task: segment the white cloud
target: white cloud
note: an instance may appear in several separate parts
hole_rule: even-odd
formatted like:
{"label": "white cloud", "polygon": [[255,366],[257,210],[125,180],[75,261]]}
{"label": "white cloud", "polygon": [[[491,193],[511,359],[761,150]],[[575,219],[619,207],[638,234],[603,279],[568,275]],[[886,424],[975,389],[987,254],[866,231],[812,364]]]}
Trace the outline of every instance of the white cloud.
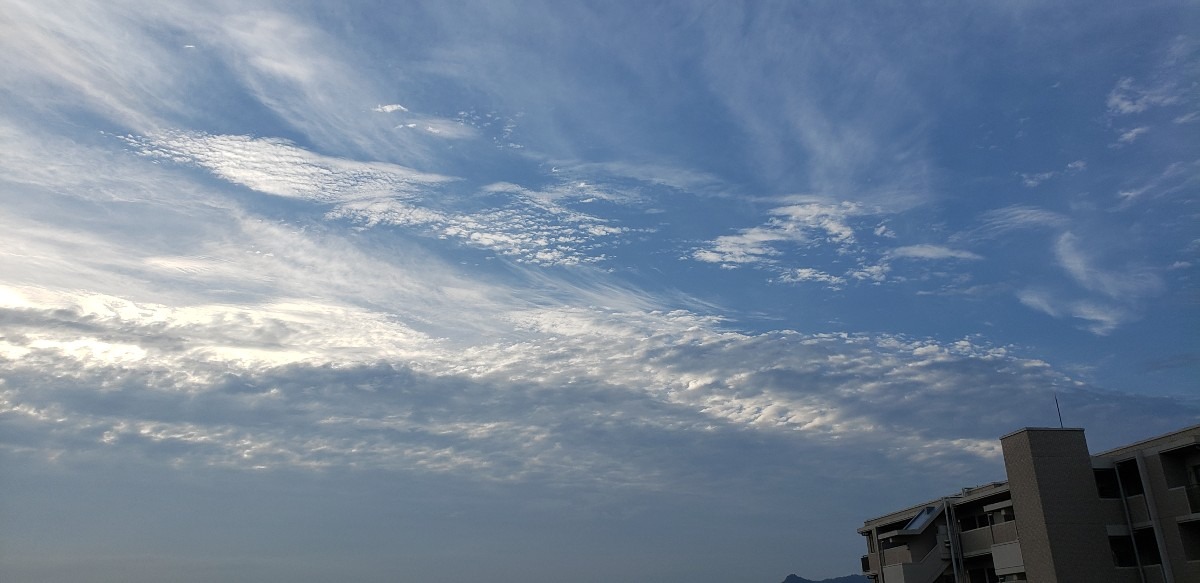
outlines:
{"label": "white cloud", "polygon": [[885,263],[861,266],[848,272],[847,275],[855,280],[879,283],[886,281],[887,275],[891,270],[891,266]]}
{"label": "white cloud", "polygon": [[979,255],[968,251],[927,244],[920,244],[895,248],[888,254],[892,257],[901,258],[933,260],[945,259],[978,260],[983,259]]}
{"label": "white cloud", "polygon": [[458,140],[468,139],[477,137],[478,133],[474,128],[456,120],[425,116],[407,118],[401,125],[396,126],[397,129],[414,129],[439,138]]}
{"label": "white cloud", "polygon": [[376,112],[387,113],[392,113],[397,111],[404,112],[410,111],[405,107],[401,105],[397,104],[389,104],[385,105],[380,105],[372,109]]}
{"label": "white cloud", "polygon": [[1156,175],[1151,177],[1135,187],[1124,188],[1118,191],[1117,195],[1124,207],[1144,199],[1154,199],[1176,195],[1189,193],[1191,188],[1200,183],[1200,160],[1195,160],[1191,162],[1172,162]]}
{"label": "white cloud", "polygon": [[6,4],[5,20],[0,27],[0,78],[9,87],[43,87],[48,90],[15,92],[13,96],[32,111],[45,113],[57,106],[67,105],[95,112],[143,132],[158,127],[164,115],[189,111],[188,95],[192,85],[173,73],[187,68],[192,55],[140,31],[155,24],[155,11],[129,3],[113,3],[80,5],[68,2],[25,2],[15,0]]}
{"label": "white cloud", "polygon": [[1087,322],[1084,328],[1097,335],[1108,335],[1120,325],[1129,319],[1124,310],[1117,307],[1087,301],[1073,303],[1071,315]]}
{"label": "white cloud", "polygon": [[1110,113],[1121,115],[1141,113],[1151,108],[1175,104],[1180,98],[1174,86],[1164,84],[1152,87],[1138,86],[1130,76],[1120,79],[1108,95],[1107,102]]}
{"label": "white cloud", "polygon": [[830,245],[845,252],[856,242],[854,230],[848,223],[848,219],[868,214],[860,204],[846,202],[836,203],[806,201],[799,204],[794,204],[771,209],[772,218],[764,225],[748,228],[735,235],[723,235],[710,242],[704,247],[693,252],[692,257],[700,261],[716,263],[741,264],[771,263],[773,257],[781,253],[780,247],[786,245],[812,246],[819,245]]}
{"label": "white cloud", "polygon": [[711,242],[707,248],[694,251],[692,257],[697,260],[705,262],[731,264],[751,264],[771,261],[771,257],[781,253],[771,244],[788,240],[776,230],[769,228],[749,228],[736,235],[723,235]]}
{"label": "white cloud", "polygon": [[[10,383],[0,388],[2,414],[22,416],[48,449],[73,440],[75,455],[97,455],[109,450],[171,456],[175,463],[195,466],[398,469],[463,475],[477,480],[587,482],[657,489],[668,488],[696,470],[654,444],[677,439],[739,439],[747,433],[806,450],[834,468],[848,451],[884,447],[899,462],[951,463],[957,456],[994,458],[994,436],[1028,415],[1024,404],[1070,382],[1050,368],[970,338],[947,343],[885,335],[771,333],[754,335],[719,330],[719,321],[686,312],[633,312],[557,307],[508,311],[512,340],[483,339],[465,344],[432,340],[369,310],[312,311],[312,306],[173,307],[25,289],[6,291],[22,298],[18,306],[4,308],[11,344],[26,351],[19,360],[4,363]],[[101,397],[113,406],[94,408],[86,387],[105,387]],[[936,439],[924,434],[935,420],[942,429]],[[963,403],[987,415],[963,414]],[[1102,315],[1082,314],[1101,326]],[[636,427],[637,440],[620,437]]]}
{"label": "white cloud", "polygon": [[1095,301],[1066,299],[1061,296],[1043,289],[1024,289],[1017,293],[1018,300],[1026,306],[1055,318],[1072,318],[1081,320],[1083,329],[1100,336],[1108,335],[1130,319],[1130,315],[1123,308]]}
{"label": "white cloud", "polygon": [[1083,328],[1097,335],[1107,335],[1136,317],[1136,307],[1147,299],[1161,292],[1164,287],[1162,277],[1153,269],[1130,261],[1121,267],[1107,267],[1100,265],[1102,256],[1084,251],[1086,247],[1078,236],[1069,231],[1058,236],[1053,243],[1054,257],[1071,281],[1084,290],[1054,289],[1042,285],[1017,292],[1017,298],[1026,306],[1056,318],[1072,318],[1084,321]]}
{"label": "white cloud", "polygon": [[335,202],[378,197],[412,197],[421,187],[453,181],[451,177],[419,172],[399,165],[379,162],[361,162],[319,155],[301,148],[285,140],[232,135],[213,135],[196,132],[171,131],[141,137],[128,135],[123,138],[145,156],[203,167],[221,178],[267,194],[308,199],[323,202]]}
{"label": "white cloud", "polygon": [[1070,222],[1066,215],[1036,207],[1024,205],[1015,205],[991,210],[980,215],[979,220],[980,226],[956,235],[951,240],[962,240],[971,241],[996,238],[1014,231],[1030,229],[1047,229],[1064,227]]}
{"label": "white cloud", "polygon": [[1115,300],[1134,301],[1158,292],[1162,287],[1161,279],[1148,270],[1136,267],[1129,267],[1119,270],[1107,270],[1096,267],[1093,259],[1082,250],[1078,236],[1068,232],[1061,235],[1055,243],[1054,250],[1057,261],[1076,282],[1087,290],[1097,292]]}
{"label": "white cloud", "polygon": [[640,182],[668,187],[682,192],[693,193],[720,194],[723,188],[728,188],[718,176],[698,170],[659,164],[628,162],[614,162],[594,163],[574,161],[555,160],[551,162],[555,173],[589,176],[594,175],[601,179],[622,178],[630,178]]}
{"label": "white cloud", "polygon": [[1149,132],[1150,128],[1146,126],[1142,126],[1126,130],[1122,130],[1117,140],[1117,144],[1129,144],[1133,142],[1141,136]]}
{"label": "white cloud", "polygon": [[367,226],[388,225],[414,227],[434,236],[454,239],[468,246],[493,251],[523,263],[566,266],[603,261],[604,257],[598,250],[603,240],[620,236],[626,229],[589,215],[568,210],[521,188],[498,188],[493,184],[488,192],[509,194],[513,197],[504,207],[469,213],[431,209],[403,200],[380,198],[351,201],[341,204],[327,214],[329,218],[349,218]]}
{"label": "white cloud", "polygon": [[1052,171],[1033,174],[1020,174],[1023,183],[1026,187],[1031,188],[1039,186],[1042,183],[1058,175],[1058,172],[1053,171]]}
{"label": "white cloud", "polygon": [[1021,303],[1033,309],[1054,317],[1059,317],[1060,312],[1056,305],[1053,295],[1047,292],[1039,290],[1026,289],[1018,292],[1017,297]]}
{"label": "white cloud", "polygon": [[[143,137],[127,136],[122,138],[147,157],[201,166],[223,179],[271,195],[307,199],[336,206],[325,215],[331,219],[348,218],[368,226],[387,225],[416,227],[434,236],[454,238],[469,246],[490,250],[523,262],[544,265],[571,265],[601,261],[603,256],[594,252],[600,239],[613,237],[626,231],[597,218],[569,210],[552,201],[568,195],[558,191],[551,195],[533,192],[515,185],[488,185],[483,192],[513,195],[510,204],[469,214],[446,208],[430,208],[426,202],[435,187],[455,180],[451,177],[419,172],[399,165],[377,162],[359,162],[315,154],[284,140],[173,131]],[[569,195],[584,196],[592,192],[577,188]]]}
{"label": "white cloud", "polygon": [[1049,180],[1064,174],[1076,174],[1087,169],[1087,163],[1082,160],[1077,160],[1067,164],[1062,171],[1049,171],[1037,173],[1017,173],[1022,179],[1022,184],[1028,188],[1034,188]]}
{"label": "white cloud", "polygon": [[1177,117],[1173,119],[1173,123],[1178,124],[1183,124],[1192,123],[1200,121],[1200,112],[1196,112],[1194,111]]}
{"label": "white cloud", "polygon": [[797,268],[784,271],[780,276],[781,281],[792,283],[805,282],[815,282],[827,284],[831,287],[836,288],[843,286],[846,282],[845,278],[829,274],[822,271],[810,268]]}

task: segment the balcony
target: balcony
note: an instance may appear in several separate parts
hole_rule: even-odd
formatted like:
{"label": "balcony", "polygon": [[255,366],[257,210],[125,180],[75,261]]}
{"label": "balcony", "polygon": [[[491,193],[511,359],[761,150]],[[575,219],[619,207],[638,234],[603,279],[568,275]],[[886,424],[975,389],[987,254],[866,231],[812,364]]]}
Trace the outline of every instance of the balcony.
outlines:
{"label": "balcony", "polygon": [[1186,486],[1186,492],[1188,503],[1191,513],[1200,513],[1200,484],[1194,484]]}
{"label": "balcony", "polygon": [[993,544],[999,544],[1011,542],[1018,540],[1016,525],[1016,521],[1010,521],[992,525],[993,533]]}
{"label": "balcony", "polygon": [[962,532],[959,537],[961,549],[964,557],[969,557],[983,554],[990,553],[993,542],[991,527],[989,526]]}
{"label": "balcony", "polygon": [[1016,521],[1008,521],[962,532],[960,536],[960,546],[965,557],[973,556],[991,553],[993,545],[1017,541]]}
{"label": "balcony", "polygon": [[883,550],[882,564],[886,566],[912,562],[912,557],[910,549],[907,545],[904,545],[886,549]]}
{"label": "balcony", "polygon": [[949,565],[949,554],[944,544],[938,544],[917,562],[911,562],[911,556],[905,547],[903,555],[909,557],[910,560],[894,564],[885,564],[882,570],[883,580],[889,583],[927,583],[932,581],[945,571]]}

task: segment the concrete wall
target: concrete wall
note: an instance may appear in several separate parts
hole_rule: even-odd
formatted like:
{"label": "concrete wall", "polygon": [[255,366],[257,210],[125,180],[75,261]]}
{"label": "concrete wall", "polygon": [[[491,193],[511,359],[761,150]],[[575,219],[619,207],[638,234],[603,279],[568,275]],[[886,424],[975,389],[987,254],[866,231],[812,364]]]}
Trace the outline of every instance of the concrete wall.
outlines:
{"label": "concrete wall", "polygon": [[1039,429],[1027,428],[1003,437],[1001,441],[1025,567],[1029,580],[1041,583],[1070,583],[1075,582],[1106,583],[1117,580],[1110,554],[1106,528],[1092,470],[1091,461],[1082,429]]}

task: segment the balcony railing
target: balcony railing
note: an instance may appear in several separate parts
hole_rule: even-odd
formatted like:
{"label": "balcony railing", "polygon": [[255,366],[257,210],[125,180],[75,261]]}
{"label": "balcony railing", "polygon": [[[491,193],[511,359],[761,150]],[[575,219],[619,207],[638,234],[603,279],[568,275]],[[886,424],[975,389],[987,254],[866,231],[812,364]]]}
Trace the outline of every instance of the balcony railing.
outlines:
{"label": "balcony railing", "polygon": [[888,583],[926,583],[933,580],[949,566],[949,555],[944,544],[944,538],[939,537],[939,541],[920,561],[888,565],[884,566],[882,570],[883,579]]}
{"label": "balcony railing", "polygon": [[1015,521],[1011,521],[992,524],[993,544],[1000,544],[1018,540],[1018,536]]}
{"label": "balcony railing", "polygon": [[992,545],[1010,542],[1017,540],[1016,525],[1015,521],[1009,521],[961,532],[959,536],[960,545],[964,554],[968,556],[991,552]]}
{"label": "balcony railing", "polygon": [[968,556],[990,552],[993,543],[992,534],[990,526],[984,527],[962,532],[959,536],[959,540],[960,546],[964,555]]}
{"label": "balcony railing", "polygon": [[882,565],[892,565],[904,563],[909,563],[913,561],[911,553],[907,545],[903,545],[883,550]]}

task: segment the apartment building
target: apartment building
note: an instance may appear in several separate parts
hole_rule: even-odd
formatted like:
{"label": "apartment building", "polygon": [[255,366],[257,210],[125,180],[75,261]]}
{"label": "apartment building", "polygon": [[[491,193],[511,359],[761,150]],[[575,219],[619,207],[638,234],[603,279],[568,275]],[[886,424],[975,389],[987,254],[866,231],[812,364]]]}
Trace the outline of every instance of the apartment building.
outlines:
{"label": "apartment building", "polygon": [[1179,431],[1093,455],[1089,453],[1082,428],[1025,428],[1000,437],[1007,480],[969,488],[866,521],[858,531],[865,539],[868,553],[862,557],[862,572],[876,583],[997,583],[1015,581],[1051,583],[1200,583],[1200,424]]}

